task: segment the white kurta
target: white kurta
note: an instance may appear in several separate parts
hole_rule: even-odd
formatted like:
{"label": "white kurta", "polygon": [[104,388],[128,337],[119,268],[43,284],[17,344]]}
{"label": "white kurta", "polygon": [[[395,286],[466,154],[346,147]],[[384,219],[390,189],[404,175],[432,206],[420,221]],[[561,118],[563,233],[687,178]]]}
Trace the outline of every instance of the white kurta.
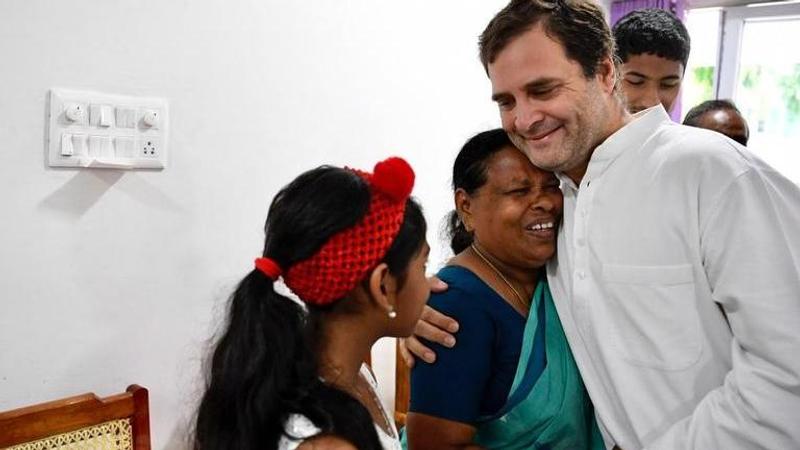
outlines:
{"label": "white kurta", "polygon": [[548,267],[550,285],[563,326],[608,443],[614,442],[623,449],[800,449],[800,189],[743,148],[719,134],[672,123],[661,105],[638,114],[634,121],[610,136],[593,154],[579,189],[563,175],[564,217],[558,240],[558,254]]}

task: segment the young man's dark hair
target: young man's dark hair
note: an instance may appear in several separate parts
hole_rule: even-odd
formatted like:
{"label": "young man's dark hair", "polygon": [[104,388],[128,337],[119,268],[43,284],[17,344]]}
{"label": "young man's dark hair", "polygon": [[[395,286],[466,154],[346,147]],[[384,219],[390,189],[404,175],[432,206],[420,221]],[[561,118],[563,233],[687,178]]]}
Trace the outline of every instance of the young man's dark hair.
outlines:
{"label": "young man's dark hair", "polygon": [[690,38],[687,30],[683,24],[673,13],[660,9],[643,9],[630,12],[619,20],[614,26],[612,31],[616,43],[617,55],[623,63],[627,62],[630,56],[642,54],[652,54],[673,61],[679,61],[685,70],[690,52]]}
{"label": "young man's dark hair", "polygon": [[604,58],[614,54],[614,42],[606,23],[603,11],[594,1],[584,0],[513,0],[494,17],[479,38],[480,59],[485,69],[492,63],[500,52],[507,46],[510,41],[529,30],[541,22],[544,30],[549,37],[563,45],[568,57],[580,64],[586,77],[594,76],[599,65]]}
{"label": "young man's dark hair", "polygon": [[689,110],[683,122],[684,125],[708,129],[722,133],[742,145],[746,146],[749,138],[749,128],[744,118],[739,110],[732,101],[726,100],[708,100],[697,105]]}

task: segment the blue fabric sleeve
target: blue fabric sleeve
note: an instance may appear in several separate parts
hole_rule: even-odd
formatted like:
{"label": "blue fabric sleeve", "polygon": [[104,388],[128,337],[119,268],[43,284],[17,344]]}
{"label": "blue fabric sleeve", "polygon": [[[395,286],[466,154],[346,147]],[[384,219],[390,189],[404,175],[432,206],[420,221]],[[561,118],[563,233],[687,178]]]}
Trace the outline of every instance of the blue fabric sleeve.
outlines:
{"label": "blue fabric sleeve", "polygon": [[491,375],[492,353],[495,336],[495,324],[485,307],[484,301],[452,285],[446,292],[432,295],[428,303],[433,308],[459,321],[459,330],[455,335],[457,344],[452,348],[447,348],[437,344],[425,342],[437,355],[436,361],[432,364],[421,362],[416,363],[411,374],[411,394],[410,411],[473,425],[478,417],[482,398]]}

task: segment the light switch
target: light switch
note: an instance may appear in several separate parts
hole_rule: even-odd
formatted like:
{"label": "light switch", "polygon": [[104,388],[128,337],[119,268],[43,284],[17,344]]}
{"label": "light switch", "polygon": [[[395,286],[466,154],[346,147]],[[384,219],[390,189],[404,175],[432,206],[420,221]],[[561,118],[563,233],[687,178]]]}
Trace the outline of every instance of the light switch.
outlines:
{"label": "light switch", "polygon": [[88,156],[95,158],[108,158],[114,156],[114,148],[112,139],[108,136],[89,136],[88,143]]}
{"label": "light switch", "polygon": [[111,106],[103,104],[90,104],[90,125],[107,128],[113,125],[113,109]]}
{"label": "light switch", "polygon": [[72,156],[74,152],[72,140],[72,135],[67,133],[63,133],[61,139],[61,149],[60,154],[67,157]]}
{"label": "light switch", "polygon": [[135,139],[132,137],[116,137],[114,144],[116,155],[117,157],[126,158],[131,158],[135,157]]}
{"label": "light switch", "polygon": [[100,113],[100,127],[109,127],[113,125],[113,107],[106,105],[102,105]]}
{"label": "light switch", "polygon": [[99,126],[101,111],[101,105],[97,104],[91,104],[89,108],[89,124],[95,126]]}
{"label": "light switch", "polygon": [[102,136],[88,136],[88,156],[93,157],[99,157],[101,154]]}
{"label": "light switch", "polygon": [[72,136],[72,144],[73,148],[74,156],[85,156],[88,154],[87,145],[87,135],[77,134]]}
{"label": "light switch", "polygon": [[109,137],[105,137],[101,141],[101,153],[102,157],[107,158],[113,158],[115,155],[113,138]]}
{"label": "light switch", "polygon": [[116,124],[118,128],[134,128],[136,125],[136,109],[132,108],[118,107],[116,110]]}

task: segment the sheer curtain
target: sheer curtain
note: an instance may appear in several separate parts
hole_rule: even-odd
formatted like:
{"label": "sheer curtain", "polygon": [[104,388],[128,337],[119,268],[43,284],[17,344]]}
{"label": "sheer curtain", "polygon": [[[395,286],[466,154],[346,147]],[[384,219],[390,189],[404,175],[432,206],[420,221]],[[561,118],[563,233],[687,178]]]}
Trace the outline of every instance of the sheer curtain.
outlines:
{"label": "sheer curtain", "polygon": [[677,16],[682,22],[685,18],[685,0],[613,0],[611,6],[611,25],[613,26],[621,17],[630,12],[638,9],[653,8],[663,9],[671,12]]}

